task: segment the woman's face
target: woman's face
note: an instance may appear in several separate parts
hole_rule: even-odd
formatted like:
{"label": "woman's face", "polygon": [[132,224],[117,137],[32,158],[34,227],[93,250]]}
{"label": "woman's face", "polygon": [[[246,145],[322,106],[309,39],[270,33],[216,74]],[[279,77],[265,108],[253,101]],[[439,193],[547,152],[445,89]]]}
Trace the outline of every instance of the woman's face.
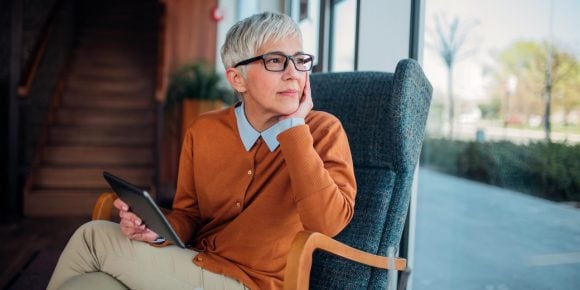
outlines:
{"label": "woman's face", "polygon": [[[255,128],[259,130],[265,129],[276,123],[279,117],[294,113],[298,109],[308,72],[297,71],[291,59],[289,60],[286,69],[280,72],[273,72],[265,69],[263,61],[259,60],[248,64],[246,69],[245,88],[243,95],[246,114],[250,122],[263,120],[266,128]],[[260,55],[271,52],[280,52],[286,55],[293,55],[302,52],[302,43],[299,38],[289,38],[278,41],[267,42],[260,48],[257,55]],[[260,124],[256,124],[252,123],[252,125],[260,127]]]}

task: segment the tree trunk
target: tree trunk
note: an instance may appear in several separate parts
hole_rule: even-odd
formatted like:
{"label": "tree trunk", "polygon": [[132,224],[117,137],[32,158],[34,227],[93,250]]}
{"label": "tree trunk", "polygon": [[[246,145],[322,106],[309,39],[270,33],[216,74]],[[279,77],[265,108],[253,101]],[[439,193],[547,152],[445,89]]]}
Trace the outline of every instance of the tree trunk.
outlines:
{"label": "tree trunk", "polygon": [[449,65],[448,68],[448,96],[449,106],[448,110],[449,128],[449,139],[453,139],[454,131],[454,106],[453,85],[453,65]]}
{"label": "tree trunk", "polygon": [[546,69],[546,73],[545,94],[545,99],[544,97],[545,102],[544,123],[545,138],[547,142],[551,142],[551,116],[550,118],[551,112],[552,86],[551,67],[551,60],[549,55],[548,58],[548,65]]}

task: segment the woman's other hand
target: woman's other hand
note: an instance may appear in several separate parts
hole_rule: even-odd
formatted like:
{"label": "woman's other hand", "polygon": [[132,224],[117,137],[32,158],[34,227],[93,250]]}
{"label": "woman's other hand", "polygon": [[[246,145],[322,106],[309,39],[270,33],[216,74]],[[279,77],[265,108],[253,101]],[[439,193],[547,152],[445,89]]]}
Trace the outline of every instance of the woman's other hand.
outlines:
{"label": "woman's other hand", "polygon": [[305,118],[307,114],[311,111],[313,107],[313,103],[311,95],[310,82],[309,77],[310,79],[310,74],[307,73],[305,84],[299,105],[297,110],[291,114],[279,117],[279,121],[290,118]]}
{"label": "woman's other hand", "polygon": [[115,207],[119,210],[120,222],[120,226],[122,233],[130,239],[147,242],[153,242],[160,236],[148,228],[143,223],[143,222],[139,217],[129,210],[129,206],[124,202],[118,198],[113,203]]}

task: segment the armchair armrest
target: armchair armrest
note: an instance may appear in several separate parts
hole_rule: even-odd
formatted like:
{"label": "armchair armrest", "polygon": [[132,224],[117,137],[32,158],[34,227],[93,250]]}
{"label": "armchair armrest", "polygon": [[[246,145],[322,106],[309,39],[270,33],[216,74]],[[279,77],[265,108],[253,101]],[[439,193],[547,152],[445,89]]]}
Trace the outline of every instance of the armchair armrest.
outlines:
{"label": "armchair armrest", "polygon": [[[302,231],[297,234],[291,246],[288,258],[284,280],[284,290],[305,289],[309,289],[310,272],[312,265],[312,255],[315,249],[319,249],[342,257],[347,259],[378,268],[385,269],[389,269],[390,265],[389,258],[368,253],[351,247],[335,240],[325,235],[316,232]],[[394,270],[406,270],[406,259],[400,258],[394,258]]]}
{"label": "armchair armrest", "polygon": [[99,195],[92,213],[92,220],[112,220],[113,210],[114,209],[113,202],[117,197],[116,193],[112,192],[106,192]]}

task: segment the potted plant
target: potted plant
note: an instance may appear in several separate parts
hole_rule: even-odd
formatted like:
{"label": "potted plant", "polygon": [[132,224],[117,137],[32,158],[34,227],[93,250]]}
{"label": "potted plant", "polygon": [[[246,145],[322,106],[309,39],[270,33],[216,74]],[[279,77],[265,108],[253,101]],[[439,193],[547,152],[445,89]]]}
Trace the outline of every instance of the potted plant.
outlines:
{"label": "potted plant", "polygon": [[[193,62],[182,66],[170,76],[170,80],[165,105],[169,116],[173,118],[172,124],[177,121],[177,125],[181,125],[180,131],[182,139],[187,129],[197,118],[201,113],[217,109],[235,103],[235,97],[233,92],[222,80],[222,76],[209,66],[203,61]],[[178,121],[178,115],[181,115],[181,122]]]}

